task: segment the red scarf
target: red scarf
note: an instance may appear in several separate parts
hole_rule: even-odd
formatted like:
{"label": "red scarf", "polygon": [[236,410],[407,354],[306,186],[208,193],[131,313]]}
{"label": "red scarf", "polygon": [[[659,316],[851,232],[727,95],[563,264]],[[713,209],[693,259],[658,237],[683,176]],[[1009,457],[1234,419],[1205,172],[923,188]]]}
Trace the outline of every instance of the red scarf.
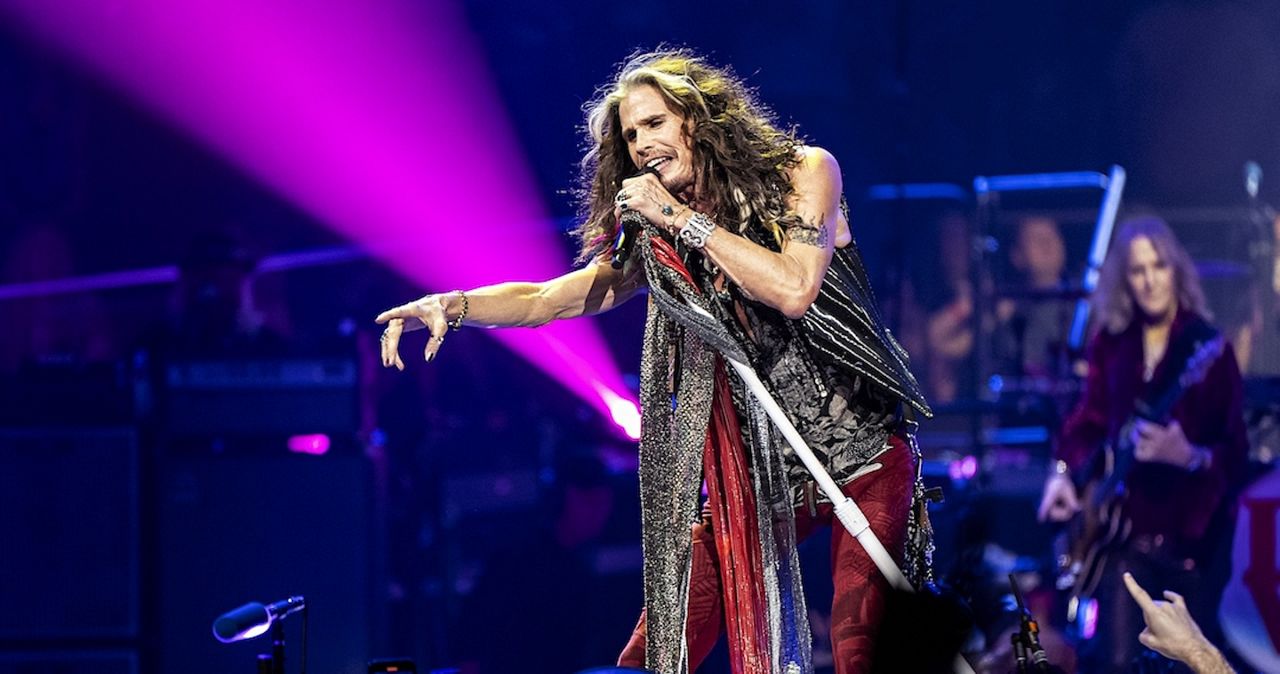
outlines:
{"label": "red scarf", "polygon": [[[737,413],[722,358],[717,358],[712,408],[703,458],[704,473],[719,561],[721,588],[732,670],[733,674],[768,674],[771,669],[766,598],[762,578],[759,529],[756,502]],[[679,274],[696,291],[697,285],[672,246],[660,237],[649,237],[656,259]]]}
{"label": "red scarf", "polygon": [[722,360],[717,358],[712,414],[704,454],[704,471],[719,561],[722,594],[733,674],[767,674],[771,667],[766,599],[762,582],[759,529],[756,503],[736,410]]}

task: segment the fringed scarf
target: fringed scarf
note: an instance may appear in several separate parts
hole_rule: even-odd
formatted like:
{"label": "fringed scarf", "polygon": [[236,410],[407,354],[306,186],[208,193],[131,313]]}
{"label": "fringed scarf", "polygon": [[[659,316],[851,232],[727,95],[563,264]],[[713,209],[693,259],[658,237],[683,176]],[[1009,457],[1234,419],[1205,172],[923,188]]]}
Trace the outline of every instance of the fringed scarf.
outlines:
{"label": "fringed scarf", "polygon": [[647,621],[646,666],[662,674],[686,674],[690,665],[685,634],[691,553],[690,527],[698,515],[699,488],[705,474],[717,548],[733,673],[738,674],[810,674],[810,634],[801,585],[789,491],[781,453],[775,450],[772,426],[757,402],[739,390],[746,410],[734,408],[734,391],[719,354],[749,363],[743,347],[719,321],[692,312],[685,303],[713,311],[674,249],[649,226],[636,245],[648,276],[651,304],[646,323],[641,370],[642,437],[639,445]]}

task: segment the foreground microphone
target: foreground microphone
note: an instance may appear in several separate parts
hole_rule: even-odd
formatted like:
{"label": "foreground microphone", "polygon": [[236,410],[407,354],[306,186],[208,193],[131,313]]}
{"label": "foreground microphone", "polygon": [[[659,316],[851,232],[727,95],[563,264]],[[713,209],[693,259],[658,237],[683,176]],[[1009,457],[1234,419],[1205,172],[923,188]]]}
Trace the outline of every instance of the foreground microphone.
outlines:
{"label": "foreground microphone", "polygon": [[1016,603],[1020,626],[1019,632],[1011,636],[1015,643],[1015,653],[1021,645],[1021,655],[1018,660],[1018,671],[1051,673],[1062,672],[1060,668],[1052,666],[1048,661],[1047,655],[1039,639],[1039,624],[1027,608],[1014,573],[1009,573],[1008,577]]}
{"label": "foreground microphone", "polygon": [[[629,258],[634,242],[647,220],[637,211],[625,210],[622,214],[613,244],[613,253],[610,264],[613,269],[621,269]],[[637,177],[648,172],[661,180],[660,175],[655,168],[647,166],[632,177]]]}
{"label": "foreground microphone", "polygon": [[213,634],[220,642],[229,643],[256,637],[266,632],[273,622],[305,608],[305,599],[301,596],[295,596],[267,605],[255,602],[248,603],[218,617],[213,624]]}

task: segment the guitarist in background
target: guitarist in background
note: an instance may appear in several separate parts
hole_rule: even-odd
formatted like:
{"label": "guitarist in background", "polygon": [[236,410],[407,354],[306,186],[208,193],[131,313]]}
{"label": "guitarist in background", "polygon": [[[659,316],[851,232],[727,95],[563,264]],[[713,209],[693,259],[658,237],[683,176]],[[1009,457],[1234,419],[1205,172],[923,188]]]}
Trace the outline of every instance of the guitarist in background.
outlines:
{"label": "guitarist in background", "polygon": [[[1094,308],[1098,331],[1090,344],[1085,394],[1064,425],[1056,451],[1056,466],[1046,483],[1039,513],[1041,521],[1066,521],[1090,503],[1078,493],[1073,477],[1087,483],[1107,470],[1100,447],[1131,447],[1133,462],[1119,499],[1124,515],[1133,525],[1104,563],[1095,596],[1098,612],[1095,636],[1081,644],[1082,671],[1126,671],[1141,649],[1137,638],[1144,625],[1141,613],[1126,594],[1121,575],[1127,571],[1142,585],[1169,589],[1184,595],[1200,623],[1214,622],[1213,595],[1201,581],[1204,565],[1215,547],[1229,544],[1210,523],[1228,495],[1235,491],[1246,460],[1247,444],[1242,408],[1242,381],[1235,356],[1229,344],[1211,354],[1212,360],[1197,367],[1199,377],[1177,396],[1158,389],[1174,389],[1195,345],[1221,337],[1208,323],[1209,312],[1192,261],[1163,220],[1147,216],[1124,221],[1101,270]],[[1175,402],[1156,420],[1140,418],[1139,403],[1162,399]]]}

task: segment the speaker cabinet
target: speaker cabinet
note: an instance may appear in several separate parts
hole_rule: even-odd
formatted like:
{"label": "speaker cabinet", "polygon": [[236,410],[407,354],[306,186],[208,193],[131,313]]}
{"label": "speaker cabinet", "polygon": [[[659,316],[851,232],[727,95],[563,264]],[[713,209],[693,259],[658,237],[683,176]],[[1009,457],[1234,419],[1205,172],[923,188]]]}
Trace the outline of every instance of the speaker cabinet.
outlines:
{"label": "speaker cabinet", "polygon": [[137,655],[130,651],[51,651],[47,652],[18,652],[0,653],[0,674],[136,674],[139,670]]}
{"label": "speaker cabinet", "polygon": [[[137,636],[139,619],[139,524],[138,451],[134,432],[127,429],[0,429],[0,608],[0,640],[16,641],[39,640],[129,639]],[[0,672],[17,671],[0,667]]]}

